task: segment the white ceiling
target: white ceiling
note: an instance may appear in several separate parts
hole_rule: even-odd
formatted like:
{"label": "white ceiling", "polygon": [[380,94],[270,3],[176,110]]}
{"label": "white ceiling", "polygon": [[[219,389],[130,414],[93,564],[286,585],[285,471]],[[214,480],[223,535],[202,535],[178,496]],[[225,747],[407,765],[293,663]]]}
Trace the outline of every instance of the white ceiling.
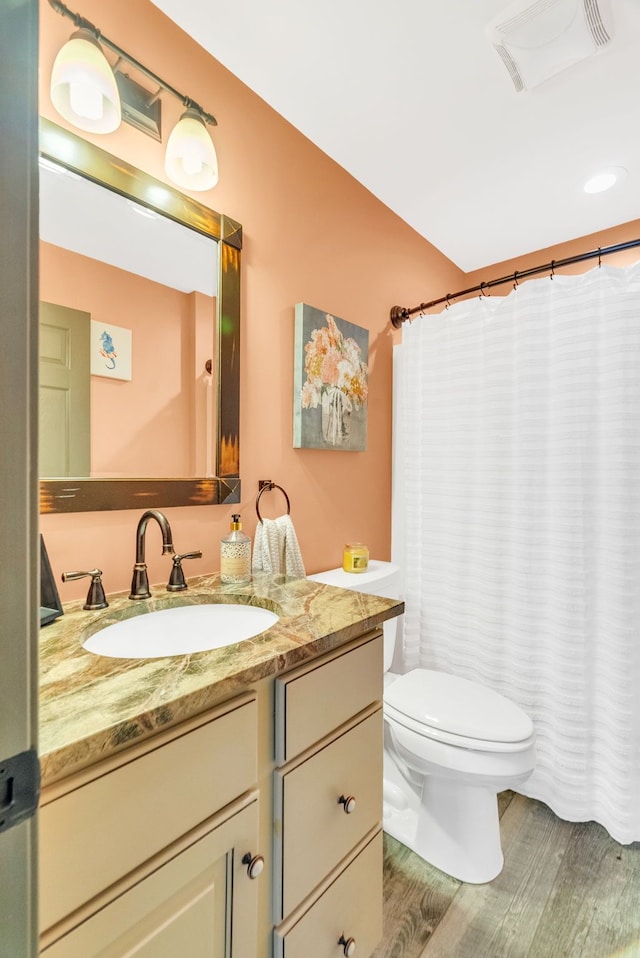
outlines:
{"label": "white ceiling", "polygon": [[[599,52],[528,92],[516,93],[509,74],[484,34],[487,23],[506,8],[508,0],[331,0],[240,0],[153,0],[159,7],[228,69],[466,272],[640,217],[640,3],[636,0],[612,0],[613,41]],[[582,182],[597,169],[622,165],[630,174],[606,194],[584,194]],[[214,90],[206,108],[216,113]]]}

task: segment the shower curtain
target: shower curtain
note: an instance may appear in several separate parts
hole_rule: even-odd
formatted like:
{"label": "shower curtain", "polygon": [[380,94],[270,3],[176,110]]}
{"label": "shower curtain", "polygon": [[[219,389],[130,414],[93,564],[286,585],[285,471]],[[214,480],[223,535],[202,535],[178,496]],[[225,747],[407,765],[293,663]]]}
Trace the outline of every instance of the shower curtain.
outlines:
{"label": "shower curtain", "polygon": [[537,769],[521,791],[546,803],[564,820],[600,822],[620,844],[640,840],[640,266],[621,269],[602,266],[580,276],[547,277],[523,283],[505,297],[478,297],[405,325],[396,361],[394,484],[394,555],[403,567],[405,581],[404,668],[423,666],[478,680],[519,703],[533,719],[537,734]]}

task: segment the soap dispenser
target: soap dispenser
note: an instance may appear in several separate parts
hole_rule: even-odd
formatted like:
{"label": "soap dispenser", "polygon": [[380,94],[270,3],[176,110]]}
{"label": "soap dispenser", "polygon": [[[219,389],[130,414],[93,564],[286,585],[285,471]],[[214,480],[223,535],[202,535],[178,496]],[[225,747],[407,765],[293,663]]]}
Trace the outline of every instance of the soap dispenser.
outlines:
{"label": "soap dispenser", "polygon": [[229,534],[221,539],[220,566],[221,582],[228,584],[240,584],[249,582],[251,578],[251,539],[242,532],[242,526],[239,513],[232,516]]}

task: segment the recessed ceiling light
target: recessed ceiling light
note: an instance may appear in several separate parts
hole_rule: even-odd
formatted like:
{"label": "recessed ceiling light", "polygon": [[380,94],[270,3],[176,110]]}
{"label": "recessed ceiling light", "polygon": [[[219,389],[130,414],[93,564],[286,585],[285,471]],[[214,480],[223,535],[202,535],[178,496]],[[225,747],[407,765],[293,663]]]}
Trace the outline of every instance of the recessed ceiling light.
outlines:
{"label": "recessed ceiling light", "polygon": [[584,184],[583,188],[585,192],[593,194],[602,192],[611,188],[618,182],[625,177],[627,173],[626,169],[619,167],[612,167],[603,170],[588,179]]}

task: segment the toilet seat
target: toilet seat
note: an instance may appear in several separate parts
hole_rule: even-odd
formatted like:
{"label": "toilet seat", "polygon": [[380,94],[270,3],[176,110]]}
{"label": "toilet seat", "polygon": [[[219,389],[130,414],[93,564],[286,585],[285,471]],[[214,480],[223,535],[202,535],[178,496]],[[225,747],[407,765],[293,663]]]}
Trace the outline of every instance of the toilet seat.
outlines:
{"label": "toilet seat", "polygon": [[416,669],[397,678],[384,692],[384,714],[386,718],[420,735],[454,746],[482,751],[511,752],[523,751],[529,748],[534,736],[533,723],[519,706],[493,690],[463,678],[446,673],[423,669]]}

